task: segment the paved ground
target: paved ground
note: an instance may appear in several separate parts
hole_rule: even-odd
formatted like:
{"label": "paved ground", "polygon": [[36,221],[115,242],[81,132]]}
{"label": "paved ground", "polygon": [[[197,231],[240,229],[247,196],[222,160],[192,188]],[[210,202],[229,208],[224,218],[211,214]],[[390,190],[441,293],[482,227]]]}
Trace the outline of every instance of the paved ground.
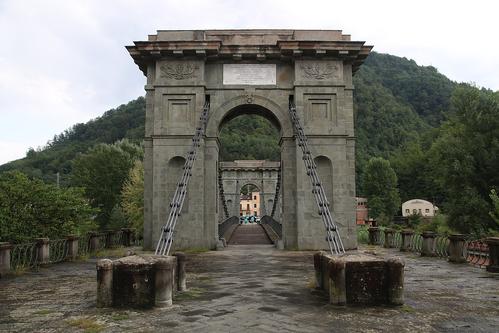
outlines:
{"label": "paved ground", "polygon": [[242,246],[231,246],[224,251],[189,254],[188,292],[176,296],[173,309],[165,310],[130,311],[130,310],[95,309],[95,261],[59,264],[17,277],[0,280],[0,332],[136,332],[168,331],[187,332],[326,332],[499,332],[499,276],[465,264],[453,266],[438,258],[419,258],[410,254],[406,256],[406,305],[401,307],[340,307],[328,305],[325,297],[313,288],[313,266],[310,252],[287,252],[274,250],[271,246]]}

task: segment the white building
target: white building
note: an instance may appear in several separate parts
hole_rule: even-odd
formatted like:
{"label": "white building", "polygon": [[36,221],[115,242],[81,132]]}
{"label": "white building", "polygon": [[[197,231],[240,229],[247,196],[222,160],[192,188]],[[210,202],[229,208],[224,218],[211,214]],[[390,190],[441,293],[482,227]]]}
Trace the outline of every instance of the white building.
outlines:
{"label": "white building", "polygon": [[402,216],[406,217],[412,215],[431,216],[429,217],[435,216],[436,212],[438,211],[438,207],[433,205],[431,202],[421,199],[412,199],[407,201],[402,204]]}

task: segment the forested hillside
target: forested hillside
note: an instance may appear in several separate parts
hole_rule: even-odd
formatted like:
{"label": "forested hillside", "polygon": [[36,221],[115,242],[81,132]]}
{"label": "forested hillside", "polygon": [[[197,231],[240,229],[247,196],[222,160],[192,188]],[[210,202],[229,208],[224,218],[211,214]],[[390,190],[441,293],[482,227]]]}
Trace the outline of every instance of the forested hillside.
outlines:
{"label": "forested hillside", "polygon": [[[354,110],[357,141],[357,194],[367,196],[371,211],[380,222],[390,223],[394,214],[400,213],[400,202],[412,198],[427,199],[438,205],[446,215],[440,215],[433,226],[423,226],[435,230],[449,227],[462,232],[474,232],[480,235],[497,233],[499,229],[499,179],[497,175],[499,152],[499,93],[453,82],[432,67],[419,66],[412,60],[384,54],[372,53],[355,76]],[[142,154],[141,142],[144,135],[145,101],[143,96],[127,104],[106,112],[102,116],[84,124],[77,124],[49,141],[45,147],[28,151],[25,158],[0,166],[0,171],[16,170],[49,183],[56,183],[56,173],[60,174],[62,193],[55,187],[44,187],[35,181],[32,185],[22,174],[6,173],[2,185],[16,195],[23,192],[16,184],[16,179],[25,179],[25,189],[35,185],[55,197],[65,196],[79,200],[78,195],[84,194],[97,214],[93,220],[102,228],[131,224],[139,226],[142,221],[143,166],[140,161]],[[222,160],[249,159],[279,160],[279,132],[266,119],[255,115],[245,115],[233,119],[223,126],[220,137]],[[6,201],[0,204],[0,222],[17,218]],[[84,192],[63,192],[66,187],[79,186]],[[443,222],[441,216],[448,216],[450,220]],[[1,229],[11,224],[0,223]]]}
{"label": "forested hillside", "polygon": [[[455,84],[432,67],[419,66],[412,60],[384,54],[372,53],[365,63],[354,77],[357,148],[357,172],[361,173],[370,157],[377,156],[389,158],[393,152],[408,142],[420,137],[421,133],[439,124],[449,108],[450,97]],[[97,143],[112,143],[123,138],[139,142],[144,136],[145,102],[143,96],[135,100],[106,112],[100,117],[83,124],[77,124],[54,138],[43,148],[36,150],[28,150],[26,158],[0,166],[0,171],[15,169],[20,170],[29,175],[41,178],[49,182],[54,182],[58,171],[64,184],[67,180],[67,176],[71,173],[72,161],[78,153],[83,153]],[[247,159],[279,159],[278,132],[269,122],[259,116],[240,116],[231,121],[221,130],[221,156],[222,160]]]}

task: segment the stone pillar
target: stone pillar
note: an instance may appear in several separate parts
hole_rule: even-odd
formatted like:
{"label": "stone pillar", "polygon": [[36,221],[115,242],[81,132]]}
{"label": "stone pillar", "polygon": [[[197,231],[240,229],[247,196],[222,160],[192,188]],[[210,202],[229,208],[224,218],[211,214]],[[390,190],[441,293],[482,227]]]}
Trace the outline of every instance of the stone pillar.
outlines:
{"label": "stone pillar", "polygon": [[35,239],[37,250],[37,259],[38,263],[43,264],[48,264],[50,260],[50,253],[49,238],[37,238]]}
{"label": "stone pillar", "polygon": [[74,260],[78,257],[78,253],[79,245],[78,247],[79,241],[79,237],[75,235],[68,235],[67,237],[66,235],[67,245],[68,249],[66,259],[69,260]]}
{"label": "stone pillar", "polygon": [[186,263],[186,256],[184,253],[180,252],[176,252],[174,255],[177,259],[176,275],[177,281],[177,290],[179,291],[183,291],[187,290],[186,283],[186,269],[185,271]]}
{"label": "stone pillar", "polygon": [[384,241],[383,247],[386,248],[392,248],[393,246],[394,229],[388,228],[387,227],[384,231],[385,238]]}
{"label": "stone pillar", "polygon": [[335,257],[329,261],[329,296],[330,304],[341,305],[346,304],[346,279],[345,275],[346,269],[346,262],[341,258],[337,258]]}
{"label": "stone pillar", "polygon": [[488,246],[489,250],[489,263],[486,268],[487,271],[494,273],[499,273],[499,237],[490,237],[485,240],[485,242]]}
{"label": "stone pillar", "polygon": [[435,240],[436,234],[430,231],[426,231],[422,233],[423,242],[422,245],[421,256],[427,256],[431,257],[436,256],[435,249]]}
{"label": "stone pillar", "polygon": [[96,252],[99,248],[99,235],[97,232],[91,231],[92,232],[88,232],[89,238],[88,243],[89,241],[89,253],[91,253]]}
{"label": "stone pillar", "polygon": [[400,251],[410,251],[411,245],[411,240],[414,233],[412,230],[405,229],[407,230],[401,230],[401,238],[402,238],[400,247]]}
{"label": "stone pillar", "polygon": [[448,261],[454,263],[462,263],[466,262],[466,258],[463,256],[465,239],[465,235],[461,234],[452,234],[448,236],[449,242],[450,240],[449,247],[449,256]]}
{"label": "stone pillar", "polygon": [[380,229],[377,227],[370,227],[368,228],[369,236],[369,245],[377,245],[379,244],[380,236]]}
{"label": "stone pillar", "polygon": [[97,307],[111,307],[113,304],[113,262],[109,259],[102,259],[97,261],[96,268],[97,266]]}
{"label": "stone pillar", "polygon": [[314,265],[315,277],[316,288],[321,289],[323,289],[322,280],[322,275],[321,262],[322,252],[315,252],[313,256]]}
{"label": "stone pillar", "polygon": [[403,293],[404,289],[404,268],[405,264],[403,260],[399,258],[389,258],[387,261],[387,274],[388,284],[387,282],[388,290],[388,303],[394,305],[403,305],[404,301],[404,297]]}
{"label": "stone pillar", "polygon": [[10,272],[11,267],[10,266],[11,250],[13,246],[13,245],[7,242],[0,242],[0,278]]}
{"label": "stone pillar", "polygon": [[173,286],[173,277],[174,263],[175,259],[172,255],[167,257],[162,257],[157,259],[154,265],[155,267],[155,306],[158,307],[163,308],[172,306]]}

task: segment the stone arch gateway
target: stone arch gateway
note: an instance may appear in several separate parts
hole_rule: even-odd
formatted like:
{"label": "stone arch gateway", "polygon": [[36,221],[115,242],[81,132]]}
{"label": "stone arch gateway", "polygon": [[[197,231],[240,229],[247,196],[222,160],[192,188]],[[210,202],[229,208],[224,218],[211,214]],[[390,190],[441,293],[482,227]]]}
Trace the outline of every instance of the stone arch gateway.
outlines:
{"label": "stone arch gateway", "polygon": [[218,240],[218,222],[222,213],[219,208],[217,186],[219,159],[219,143],[218,138],[220,125],[236,112],[257,112],[276,122],[281,130],[281,164],[282,236],[285,249],[327,249],[323,225],[310,198],[312,189],[307,176],[288,111],[289,100],[293,99],[314,156],[320,156],[328,172],[326,180],[321,174],[322,182],[329,182],[333,214],[339,226],[345,249],[356,248],[355,211],[355,142],[353,116],[353,93],[352,76],[368,55],[372,47],[358,41],[351,41],[349,36],[337,30],[214,30],[168,31],[161,30],[144,41],[138,41],[127,48],[135,62],[147,77],[146,96],[144,207],[144,240],[146,249],[154,248],[169,213],[169,202],[175,189],[166,174],[187,152],[205,101],[209,97],[210,111],[207,126],[193,169],[187,195],[189,207],[183,210],[174,241],[174,248],[214,248]]}

